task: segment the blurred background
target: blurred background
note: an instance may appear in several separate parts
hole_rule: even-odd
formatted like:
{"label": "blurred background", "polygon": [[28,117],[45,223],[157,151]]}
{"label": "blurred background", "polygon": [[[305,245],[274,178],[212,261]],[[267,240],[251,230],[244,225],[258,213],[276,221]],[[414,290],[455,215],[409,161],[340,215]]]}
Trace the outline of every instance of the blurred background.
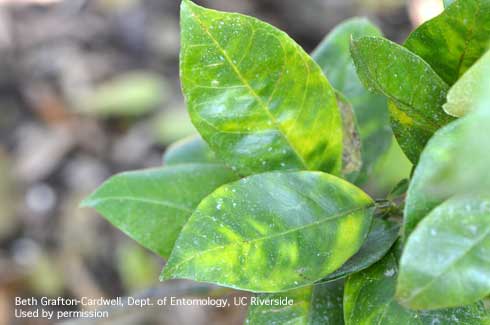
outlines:
{"label": "blurred background", "polygon": [[[117,172],[161,165],[161,156],[167,146],[174,141],[195,132],[188,119],[180,89],[178,75],[179,30],[178,19],[179,0],[0,0],[0,324],[51,324],[45,320],[13,319],[14,296],[110,297],[127,295],[158,296],[169,294],[191,294],[211,288],[184,282],[159,283],[158,278],[163,263],[161,259],[137,245],[90,209],[78,209],[79,202],[105,179]],[[284,30],[308,51],[312,50],[333,26],[350,16],[367,16],[380,27],[388,38],[401,43],[413,27],[442,10],[441,0],[421,0],[409,2],[401,0],[208,0],[197,3],[216,9],[240,12],[258,17]],[[114,324],[241,324],[245,311],[239,308],[219,309],[204,307],[130,310],[112,313],[112,318],[99,323]],[[367,185],[367,190],[379,198],[410,172],[410,165],[395,144]]]}

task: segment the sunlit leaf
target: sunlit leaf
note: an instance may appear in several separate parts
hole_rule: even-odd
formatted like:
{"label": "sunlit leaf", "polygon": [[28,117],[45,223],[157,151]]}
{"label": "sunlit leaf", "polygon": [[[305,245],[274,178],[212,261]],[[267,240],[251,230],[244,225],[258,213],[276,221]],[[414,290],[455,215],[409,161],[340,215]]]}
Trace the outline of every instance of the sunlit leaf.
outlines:
{"label": "sunlit leaf", "polygon": [[342,142],[341,119],[334,92],[318,65],[288,36],[272,26],[250,17],[238,14],[220,12],[200,7],[187,0],[183,0],[181,10],[181,58],[180,65],[183,90],[192,121],[202,136],[218,156],[243,175],[272,170],[296,170],[300,169],[317,170],[338,174],[341,168]]}
{"label": "sunlit leaf", "polygon": [[311,284],[336,270],[358,251],[365,239],[371,225],[373,210],[373,202],[364,192],[340,178],[319,172],[273,172],[249,177],[221,187],[201,202],[182,231],[163,273],[163,278],[184,278],[213,283],[236,288],[259,292],[274,292],[283,291]]}
{"label": "sunlit leaf", "polygon": [[360,250],[345,263],[341,268],[319,281],[320,283],[334,281],[343,278],[367,268],[378,261],[385,256],[398,237],[400,227],[395,223],[379,219],[374,219],[371,229],[366,240]]}

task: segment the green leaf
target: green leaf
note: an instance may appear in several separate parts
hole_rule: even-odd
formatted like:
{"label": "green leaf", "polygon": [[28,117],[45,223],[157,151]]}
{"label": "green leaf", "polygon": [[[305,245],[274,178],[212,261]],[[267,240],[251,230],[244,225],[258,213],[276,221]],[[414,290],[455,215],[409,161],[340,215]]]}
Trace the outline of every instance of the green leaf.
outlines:
{"label": "green leaf", "polygon": [[378,37],[363,37],[351,42],[351,52],[360,78],[367,87],[388,97],[393,130],[401,147],[407,156],[413,163],[417,162],[418,158],[426,143],[435,131],[453,119],[443,112],[442,106],[445,102],[448,87],[432,69],[429,65],[420,58],[406,49],[388,40]]}
{"label": "green leaf", "polygon": [[387,199],[392,200],[396,199],[397,198],[406,194],[408,190],[409,184],[409,179],[404,179],[395,185],[395,186],[390,192],[387,197]]}
{"label": "green leaf", "polygon": [[315,50],[312,54],[313,59],[318,63],[334,88],[341,92],[352,104],[359,127],[362,146],[362,171],[356,183],[362,183],[370,173],[382,154],[387,151],[391,143],[392,135],[386,101],[383,96],[371,93],[364,88],[357,75],[349,49],[350,40],[364,36],[381,36],[380,30],[366,19],[362,18],[353,18],[342,23],[332,30]]}
{"label": "green leaf", "polygon": [[371,229],[365,242],[359,251],[346,262],[341,268],[319,281],[320,283],[334,281],[346,277],[369,267],[385,256],[398,237],[400,228],[396,223],[375,218],[372,225]]}
{"label": "green leaf", "polygon": [[236,175],[229,169],[221,165],[207,164],[186,164],[178,166],[121,173],[109,179],[92,194],[81,203],[82,206],[94,208],[111,223],[143,246],[167,258],[182,227],[186,222],[199,202],[219,186],[238,179]]}
{"label": "green leaf", "polygon": [[255,303],[250,305],[247,318],[245,324],[261,325],[276,324],[286,324],[309,325],[317,324],[328,325],[336,325],[343,324],[343,309],[342,305],[343,289],[344,285],[343,280],[319,285],[305,287],[289,291],[275,294],[258,294],[256,298],[259,302],[284,300],[287,298],[293,304],[276,306],[274,305],[262,305]]}
{"label": "green leaf", "polygon": [[385,258],[368,269],[364,271],[357,273],[347,279],[344,291],[344,317],[346,325],[397,324],[411,325],[430,324],[463,324],[468,325],[475,324],[483,324],[486,318],[486,314],[483,304],[479,303],[468,306],[451,309],[445,309],[433,311],[415,311],[405,308],[396,302],[394,297],[397,273],[397,260],[393,250]]}
{"label": "green leaf", "polygon": [[339,93],[337,95],[337,102],[341,112],[343,129],[343,143],[342,166],[342,177],[350,182],[354,182],[358,178],[360,170],[362,166],[361,149],[361,145],[357,121],[352,106],[348,100]]}
{"label": "green leaf", "polygon": [[192,121],[197,129],[216,154],[243,175],[274,170],[296,170],[300,169],[317,170],[338,174],[341,168],[342,142],[341,119],[334,92],[318,65],[286,34],[267,24],[248,16],[205,9],[184,0],[181,9],[181,20],[182,40],[180,65],[183,90]]}
{"label": "green leaf", "polygon": [[490,99],[487,105],[488,110],[478,111],[461,118],[442,129],[432,138],[421,156],[420,161],[414,173],[408,190],[404,213],[404,238],[408,237],[418,223],[434,208],[449,198],[454,195],[467,193],[469,191],[482,191],[490,189],[490,173],[487,172],[490,165],[490,132],[487,131],[490,124]]}
{"label": "green leaf", "polygon": [[407,48],[421,57],[432,66],[434,70],[444,81],[450,85],[454,84],[460,76],[480,58],[486,50],[490,37],[490,0],[458,0],[444,10],[442,14],[420,26],[409,36],[405,44]]}
{"label": "green leaf", "polygon": [[325,173],[324,172],[274,172],[252,176],[221,187],[201,202],[182,231],[163,273],[163,279],[182,278],[214,283],[225,286],[257,292],[275,292],[288,290],[311,284],[339,268],[348,259],[358,251],[365,239],[371,225],[373,210],[373,201],[362,191],[344,180]]}
{"label": "green leaf", "polygon": [[400,263],[400,274],[398,279],[397,296],[400,302],[413,309],[430,309],[459,306],[476,302],[490,294],[490,194],[471,194],[453,197],[436,208],[427,216],[423,219],[408,239]]}
{"label": "green leaf", "polygon": [[163,163],[167,166],[188,163],[221,163],[216,157],[214,153],[204,141],[198,136],[183,139],[171,145],[166,151],[163,156]]}
{"label": "green leaf", "polygon": [[490,50],[485,55],[480,58],[454,85],[450,90],[447,97],[447,102],[443,107],[448,114],[459,117],[463,116],[468,113],[477,109],[479,103],[480,97],[475,95],[486,90],[484,86],[484,78],[487,77],[490,70]]}

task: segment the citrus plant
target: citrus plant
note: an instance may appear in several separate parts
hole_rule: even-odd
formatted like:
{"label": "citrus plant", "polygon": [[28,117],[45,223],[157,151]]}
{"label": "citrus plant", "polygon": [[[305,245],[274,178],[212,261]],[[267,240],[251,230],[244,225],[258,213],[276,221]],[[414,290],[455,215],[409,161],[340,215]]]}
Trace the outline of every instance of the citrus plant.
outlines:
{"label": "citrus plant", "polygon": [[[165,154],[163,167],[124,173],[112,177],[81,204],[93,207],[123,232],[167,260],[161,279],[189,279],[257,293],[258,298],[269,303],[250,305],[247,322],[251,324],[481,324],[490,322],[484,302],[490,291],[490,52],[485,53],[490,39],[490,0],[447,0],[445,12],[414,30],[403,46],[383,38],[379,29],[364,19],[352,19],[335,28],[310,56],[284,32],[249,16],[206,9],[184,0],[181,7],[181,35],[180,76],[189,114],[201,136],[174,144]],[[390,145],[392,131],[407,157],[415,166],[409,181],[402,181],[384,200],[374,200],[361,188]],[[284,296],[290,298],[293,304],[277,305]]]}

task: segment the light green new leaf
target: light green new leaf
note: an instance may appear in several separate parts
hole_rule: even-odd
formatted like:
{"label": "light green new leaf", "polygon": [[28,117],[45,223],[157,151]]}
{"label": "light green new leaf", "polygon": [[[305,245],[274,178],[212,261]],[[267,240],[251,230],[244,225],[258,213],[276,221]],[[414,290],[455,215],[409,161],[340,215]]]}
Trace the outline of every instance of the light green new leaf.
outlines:
{"label": "light green new leaf", "polygon": [[245,324],[258,325],[280,324],[297,325],[338,325],[343,324],[343,308],[342,303],[344,282],[340,281],[318,285],[305,287],[285,292],[274,294],[258,294],[256,298],[260,302],[271,301],[288,298],[293,303],[290,305],[279,305],[281,306],[270,305],[250,304],[248,311],[248,315]]}
{"label": "light green new leaf", "polygon": [[408,237],[418,223],[435,207],[454,195],[467,193],[469,191],[482,191],[490,189],[490,174],[487,169],[490,164],[490,132],[487,131],[490,124],[490,99],[487,104],[488,111],[484,109],[470,114],[450,124],[436,133],[430,141],[421,156],[420,161],[414,173],[408,190],[404,213],[404,238]]}
{"label": "light green new leaf", "polygon": [[334,281],[343,278],[367,268],[377,262],[386,255],[398,237],[400,227],[395,223],[375,218],[373,222],[372,227],[365,242],[359,251],[353,256],[340,268],[336,271],[322,279],[319,283]]}
{"label": "light green new leaf", "polygon": [[448,87],[432,69],[429,65],[420,58],[406,49],[388,40],[378,37],[362,37],[351,42],[351,52],[360,78],[367,87],[384,95],[389,99],[389,107],[393,130],[401,147],[407,156],[415,164],[426,143],[435,131],[453,119],[442,110],[442,105],[445,104]]}
{"label": "light green new leaf", "polygon": [[443,107],[448,114],[459,117],[463,116],[468,113],[477,110],[480,99],[478,95],[484,91],[489,91],[489,89],[485,89],[485,85],[484,80],[490,72],[490,50],[485,55],[480,58],[454,85],[450,90],[447,97],[447,102]]}
{"label": "light green new leaf", "polygon": [[404,308],[394,298],[397,273],[397,259],[393,250],[383,259],[371,267],[348,278],[344,291],[344,317],[346,325],[399,324],[407,325],[458,324],[472,325],[483,324],[487,316],[483,304],[479,303],[468,306],[451,309],[444,309],[432,311],[416,311]]}
{"label": "light green new leaf", "polygon": [[405,44],[407,48],[421,57],[430,64],[443,80],[450,85],[454,84],[483,54],[486,50],[490,37],[490,0],[457,0],[438,16],[422,25],[410,34]]}
{"label": "light green new leaf", "polygon": [[190,163],[221,163],[214,153],[209,147],[206,142],[201,139],[198,135],[194,137],[188,138],[179,141],[171,145],[166,151],[163,156],[163,162],[166,166]]}
{"label": "light green new leaf", "polygon": [[362,146],[362,170],[356,183],[362,183],[371,171],[381,155],[387,151],[391,143],[392,135],[386,101],[383,96],[369,92],[364,87],[358,77],[355,68],[349,49],[350,40],[364,36],[381,36],[380,30],[366,19],[362,18],[353,18],[342,23],[330,32],[312,54],[313,59],[318,63],[334,88],[341,92],[352,103],[359,127]]}
{"label": "light green new leaf", "polygon": [[404,235],[406,239],[418,222],[434,208],[452,196],[473,191],[487,191],[490,187],[490,174],[487,167],[490,166],[490,134],[487,127],[490,123],[490,93],[485,89],[490,89],[490,73],[487,73],[482,81],[482,88],[483,92],[475,94],[475,104],[477,110],[454,122],[437,132],[428,144],[422,155],[411,181],[407,195],[404,213]]}
{"label": "light green new leaf", "polygon": [[334,92],[318,65],[287,35],[272,26],[251,17],[233,13],[226,13],[205,9],[185,0],[181,7],[181,48],[180,67],[183,90],[192,121],[197,129],[216,154],[243,175],[274,170],[320,170],[336,174],[341,171],[342,133],[341,119]]}
{"label": "light green new leaf", "polygon": [[165,258],[169,256],[179,232],[200,201],[219,186],[238,179],[236,175],[229,169],[221,165],[205,164],[187,164],[178,166],[121,173],[111,178],[99,187],[95,192],[82,202],[82,206],[94,208],[115,226],[142,245]]}
{"label": "light green new leaf", "polygon": [[439,206],[423,219],[408,239],[400,262],[400,272],[397,289],[397,298],[403,304],[414,309],[430,309],[459,306],[476,302],[490,294],[490,192],[486,194],[470,194],[454,197]]}
{"label": "light green new leaf", "polygon": [[373,210],[373,202],[363,191],[343,180],[324,172],[274,172],[252,176],[221,187],[201,202],[181,232],[168,263],[163,272],[163,278],[183,278],[212,283],[235,288],[258,292],[278,292],[312,284],[336,270],[358,251],[365,239],[371,225]]}

